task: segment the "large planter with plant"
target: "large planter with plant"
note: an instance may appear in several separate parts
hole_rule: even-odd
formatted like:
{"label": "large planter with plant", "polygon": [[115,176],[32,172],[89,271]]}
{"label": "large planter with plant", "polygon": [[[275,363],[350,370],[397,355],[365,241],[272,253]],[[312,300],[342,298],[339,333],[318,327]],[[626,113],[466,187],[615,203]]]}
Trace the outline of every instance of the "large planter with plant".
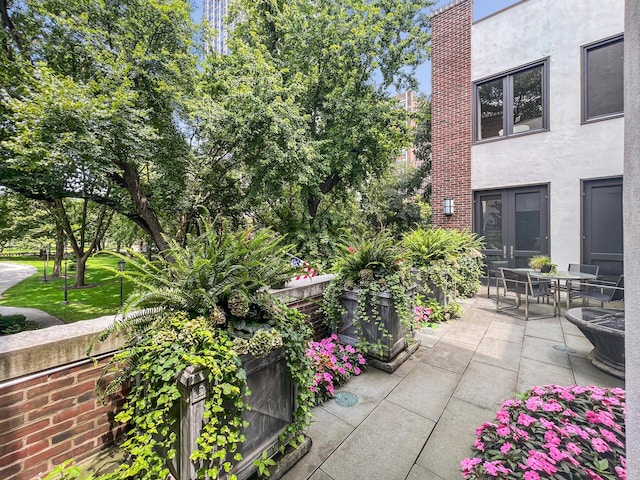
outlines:
{"label": "large planter with plant", "polygon": [[[407,341],[412,335],[411,326],[402,320],[395,303],[393,294],[388,291],[373,293],[368,293],[366,299],[359,289],[350,290],[343,290],[339,300],[344,310],[336,329],[340,341],[349,345],[356,346],[363,342],[380,347],[373,348],[367,353],[369,357],[388,362],[407,347]],[[407,289],[406,294],[412,297],[415,287]],[[359,318],[359,310],[364,305],[365,313]]]}
{"label": "large planter with plant", "polygon": [[[125,348],[116,354],[104,374],[116,376],[102,391],[105,395],[116,391],[125,380],[131,383],[131,391],[115,420],[129,424],[129,435],[121,447],[127,454],[127,460],[114,474],[114,478],[166,479],[169,474],[179,480],[190,480],[198,478],[245,479],[256,472],[278,478],[298,458],[308,451],[310,443],[302,434],[308,423],[312,398],[309,391],[314,372],[304,350],[312,333],[302,314],[286,306],[267,293],[268,286],[291,274],[290,265],[282,239],[269,230],[232,232],[225,223],[203,222],[198,226],[202,234],[184,246],[172,242],[162,257],[152,261],[134,253],[125,275],[140,288],[125,303],[123,318],[103,333],[102,337],[115,333],[127,336]],[[276,453],[281,459],[277,467],[272,459]]]}
{"label": "large planter with plant", "polygon": [[370,359],[378,360],[386,365],[381,365],[374,362],[370,364],[392,372],[401,362],[394,361],[400,352],[406,352],[407,347],[414,345],[411,309],[414,287],[411,283],[409,274],[403,261],[403,252],[388,234],[382,232],[377,234],[351,240],[343,244],[335,265],[336,275],[325,291],[324,298],[324,308],[330,327],[338,336],[342,342],[359,347]]}

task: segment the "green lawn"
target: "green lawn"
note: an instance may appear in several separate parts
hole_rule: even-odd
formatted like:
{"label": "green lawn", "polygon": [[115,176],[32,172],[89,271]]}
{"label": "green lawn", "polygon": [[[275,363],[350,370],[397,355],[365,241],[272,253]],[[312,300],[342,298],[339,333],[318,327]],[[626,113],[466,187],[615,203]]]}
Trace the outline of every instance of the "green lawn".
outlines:
{"label": "green lawn", "polygon": [[[90,258],[87,264],[85,280],[87,287],[76,289],[72,288],[75,272],[67,270],[68,296],[69,304],[63,306],[64,292],[64,279],[51,279],[52,261],[48,262],[47,281],[43,282],[43,274],[44,264],[43,260],[22,257],[8,258],[0,258],[2,262],[25,264],[37,268],[38,272],[25,280],[5,291],[0,301],[0,305],[18,307],[28,307],[40,309],[68,323],[117,313],[120,302],[120,285],[119,280],[112,271],[107,270],[106,267],[117,268],[117,258],[105,255],[101,255]],[[125,279],[124,286],[124,298],[130,293],[132,287]]]}

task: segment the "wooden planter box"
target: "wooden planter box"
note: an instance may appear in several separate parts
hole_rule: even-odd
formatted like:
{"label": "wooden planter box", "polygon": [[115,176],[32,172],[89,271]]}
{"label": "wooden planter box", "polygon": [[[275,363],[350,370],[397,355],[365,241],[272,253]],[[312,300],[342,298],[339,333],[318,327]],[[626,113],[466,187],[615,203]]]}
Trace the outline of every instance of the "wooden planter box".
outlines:
{"label": "wooden planter box", "polygon": [[[244,431],[246,440],[237,451],[242,454],[243,460],[235,464],[231,472],[237,476],[239,480],[247,480],[257,469],[252,463],[261,456],[264,450],[268,450],[270,455],[275,454],[279,446],[278,437],[293,420],[295,405],[295,389],[286,365],[284,348],[279,348],[263,358],[257,358],[250,355],[241,355],[242,363],[247,375],[247,381],[251,394],[248,398],[251,409],[244,412],[242,418],[248,422],[248,426]],[[180,415],[179,447],[178,452],[170,467],[172,475],[178,480],[191,480],[196,478],[196,468],[189,458],[197,446],[196,440],[199,436],[204,419],[204,406],[208,388],[205,375],[199,367],[188,367],[179,379],[179,385],[182,396]],[[218,478],[226,479],[226,475]]]}
{"label": "wooden planter box", "polygon": [[[406,336],[412,333],[400,320],[390,293],[384,292],[378,294],[378,302],[372,300],[367,307],[368,318],[360,323],[364,339],[360,337],[354,323],[360,299],[360,292],[358,288],[353,290],[344,290],[339,300],[346,311],[342,316],[340,323],[337,328],[337,333],[341,342],[354,346],[363,341],[373,344],[382,343],[383,349],[381,354],[370,352],[366,355],[383,362],[388,362],[407,347]],[[382,321],[382,330],[374,322],[375,313],[379,315]],[[412,296],[415,290],[415,286],[408,290],[407,295]]]}

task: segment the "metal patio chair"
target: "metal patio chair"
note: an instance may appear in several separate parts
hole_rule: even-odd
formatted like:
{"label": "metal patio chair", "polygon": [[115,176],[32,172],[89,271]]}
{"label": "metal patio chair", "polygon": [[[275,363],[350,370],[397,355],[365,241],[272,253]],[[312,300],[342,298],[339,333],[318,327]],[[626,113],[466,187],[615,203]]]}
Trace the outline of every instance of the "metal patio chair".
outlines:
{"label": "metal patio chair", "polygon": [[607,303],[624,300],[624,275],[620,275],[616,282],[613,282],[601,280],[595,280],[588,283],[579,284],[584,288],[580,291],[578,296],[583,298],[583,305],[587,305],[590,300],[594,300],[599,301],[602,307]]}
{"label": "metal patio chair", "polygon": [[540,298],[553,299],[553,310],[555,315],[556,307],[556,296],[550,281],[546,281],[537,279],[533,282],[531,278],[530,272],[521,270],[505,268],[499,268],[502,285],[506,297],[510,292],[516,295],[515,306],[506,307],[500,308],[500,288],[497,289],[497,298],[496,303],[498,311],[510,309],[519,309],[523,295],[525,306],[525,320],[529,320],[529,299],[534,298],[539,301]]}

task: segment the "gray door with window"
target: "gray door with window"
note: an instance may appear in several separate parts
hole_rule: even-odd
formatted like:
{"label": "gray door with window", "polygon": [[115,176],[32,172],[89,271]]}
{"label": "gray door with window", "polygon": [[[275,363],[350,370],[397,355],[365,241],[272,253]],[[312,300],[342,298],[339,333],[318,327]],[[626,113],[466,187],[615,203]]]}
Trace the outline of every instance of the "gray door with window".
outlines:
{"label": "gray door with window", "polygon": [[535,255],[548,254],[549,250],[548,189],[547,184],[527,187],[475,192],[474,197],[474,231],[485,239],[486,247],[483,253],[487,256],[487,260],[508,260],[510,267],[527,267],[529,258]]}
{"label": "gray door with window", "polygon": [[599,274],[607,279],[615,279],[623,273],[623,230],[622,177],[583,181],[582,255],[584,264],[600,265]]}

